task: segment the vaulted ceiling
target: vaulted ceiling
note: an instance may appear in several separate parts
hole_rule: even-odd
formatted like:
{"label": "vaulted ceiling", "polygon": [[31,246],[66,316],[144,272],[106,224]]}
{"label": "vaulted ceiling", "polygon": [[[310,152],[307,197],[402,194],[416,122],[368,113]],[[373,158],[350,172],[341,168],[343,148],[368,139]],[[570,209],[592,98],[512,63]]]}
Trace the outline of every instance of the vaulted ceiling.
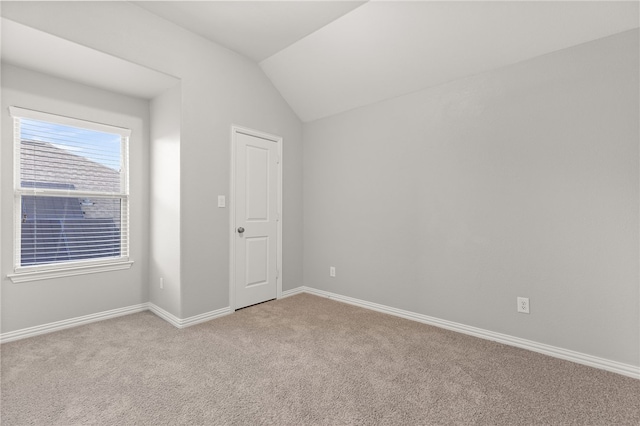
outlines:
{"label": "vaulted ceiling", "polygon": [[133,3],[151,12],[180,26],[259,62],[280,51],[364,3],[363,1],[134,1]]}
{"label": "vaulted ceiling", "polygon": [[374,2],[365,4],[263,61],[259,64],[303,121],[309,121],[368,104],[511,64],[633,28],[638,27],[638,3],[572,2],[512,2]]}
{"label": "vaulted ceiling", "polygon": [[140,98],[151,99],[179,83],[178,79],[87,47],[49,34],[4,18],[0,18],[0,25],[2,32],[0,43],[2,62],[45,73],[84,84]]}
{"label": "vaulted ceiling", "polygon": [[150,12],[239,53],[258,63],[302,121],[308,122],[358,107],[511,64],[579,44],[639,27],[639,1],[633,1],[393,1],[373,1],[137,1],[133,3]]}
{"label": "vaulted ceiling", "polygon": [[347,110],[507,65],[634,28],[639,26],[638,2],[578,1],[385,1],[351,2],[327,1],[244,2],[240,1],[160,2],[135,2],[147,10],[255,60],[303,121],[311,121]]}

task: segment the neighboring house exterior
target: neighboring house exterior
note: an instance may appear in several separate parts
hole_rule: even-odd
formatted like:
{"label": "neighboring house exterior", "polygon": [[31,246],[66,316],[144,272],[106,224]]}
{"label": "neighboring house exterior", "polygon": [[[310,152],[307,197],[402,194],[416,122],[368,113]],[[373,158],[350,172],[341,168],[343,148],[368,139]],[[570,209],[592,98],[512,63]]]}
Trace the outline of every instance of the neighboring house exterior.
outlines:
{"label": "neighboring house exterior", "polygon": [[21,172],[21,188],[66,190],[69,196],[61,196],[41,195],[34,191],[34,195],[22,195],[21,212],[21,265],[26,266],[38,264],[107,257],[120,255],[121,237],[121,202],[119,198],[107,198],[79,196],[73,197],[74,192],[96,191],[116,193],[120,191],[120,175],[118,171],[79,155],[74,154],[51,143],[31,140],[22,140],[20,152]]}

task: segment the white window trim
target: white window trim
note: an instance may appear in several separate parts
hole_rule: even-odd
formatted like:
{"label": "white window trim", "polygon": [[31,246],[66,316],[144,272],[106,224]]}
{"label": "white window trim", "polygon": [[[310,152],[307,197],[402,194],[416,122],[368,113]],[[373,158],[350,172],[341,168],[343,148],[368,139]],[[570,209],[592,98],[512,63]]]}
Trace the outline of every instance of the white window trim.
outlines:
{"label": "white window trim", "polygon": [[[18,222],[21,215],[19,200],[22,194],[19,187],[20,176],[19,171],[19,163],[20,159],[18,150],[14,155],[14,273],[6,275],[12,282],[17,283],[112,271],[130,269],[134,262],[128,257],[129,249],[130,229],[127,234],[127,255],[113,259],[95,259],[28,266],[18,266],[15,262],[19,257],[19,253],[21,241],[21,228]],[[18,107],[12,106],[8,109],[13,120],[24,118],[51,122],[93,130],[119,134],[124,138],[129,139],[132,130],[125,128],[37,111]],[[123,193],[111,195],[118,197],[119,196],[127,199],[127,207],[121,214],[127,215],[126,222],[129,227],[129,188],[128,175],[129,171],[128,152],[128,139],[125,143],[126,149],[122,151],[124,168],[122,177]],[[15,125],[13,145],[16,150],[15,138],[19,137],[19,130]],[[110,196],[106,193],[101,193],[102,196]]]}
{"label": "white window trim", "polygon": [[130,129],[90,121],[81,119],[74,118],[18,107],[10,106],[9,111],[12,118],[24,118],[52,122],[59,124],[83,128],[98,131],[110,133],[116,133],[126,137],[130,137],[131,133]]}
{"label": "white window trim", "polygon": [[[17,267],[14,274],[8,274],[7,276],[12,282],[17,283],[48,279],[58,278],[95,273],[128,269],[135,263],[127,258],[119,258],[110,262],[103,260],[98,261],[76,262],[69,262],[55,266],[51,265],[39,265],[31,267]],[[39,270],[38,266],[48,266]]]}

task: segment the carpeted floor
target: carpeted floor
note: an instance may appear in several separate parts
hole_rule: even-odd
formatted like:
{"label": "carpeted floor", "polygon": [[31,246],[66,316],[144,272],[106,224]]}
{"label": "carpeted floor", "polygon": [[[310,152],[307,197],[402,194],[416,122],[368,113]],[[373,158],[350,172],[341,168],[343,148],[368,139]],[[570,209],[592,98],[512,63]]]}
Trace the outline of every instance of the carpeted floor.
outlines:
{"label": "carpeted floor", "polygon": [[304,294],[255,306],[181,331],[148,312],[140,313],[1,345],[1,425],[245,425],[262,424],[285,425],[423,425],[446,424],[524,425],[640,425],[640,381],[626,377],[325,299]]}

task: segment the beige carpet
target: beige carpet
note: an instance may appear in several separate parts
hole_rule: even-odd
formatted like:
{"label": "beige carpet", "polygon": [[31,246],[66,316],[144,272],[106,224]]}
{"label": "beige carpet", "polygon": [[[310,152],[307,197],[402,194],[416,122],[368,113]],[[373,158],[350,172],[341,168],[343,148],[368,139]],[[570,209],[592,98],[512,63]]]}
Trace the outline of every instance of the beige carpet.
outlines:
{"label": "beige carpet", "polygon": [[263,424],[286,425],[404,425],[463,424],[509,425],[551,424],[606,425],[640,425],[640,381],[561,360],[309,295],[301,295],[262,304],[181,331],[148,312],[140,313],[1,345],[1,425],[242,425]]}

